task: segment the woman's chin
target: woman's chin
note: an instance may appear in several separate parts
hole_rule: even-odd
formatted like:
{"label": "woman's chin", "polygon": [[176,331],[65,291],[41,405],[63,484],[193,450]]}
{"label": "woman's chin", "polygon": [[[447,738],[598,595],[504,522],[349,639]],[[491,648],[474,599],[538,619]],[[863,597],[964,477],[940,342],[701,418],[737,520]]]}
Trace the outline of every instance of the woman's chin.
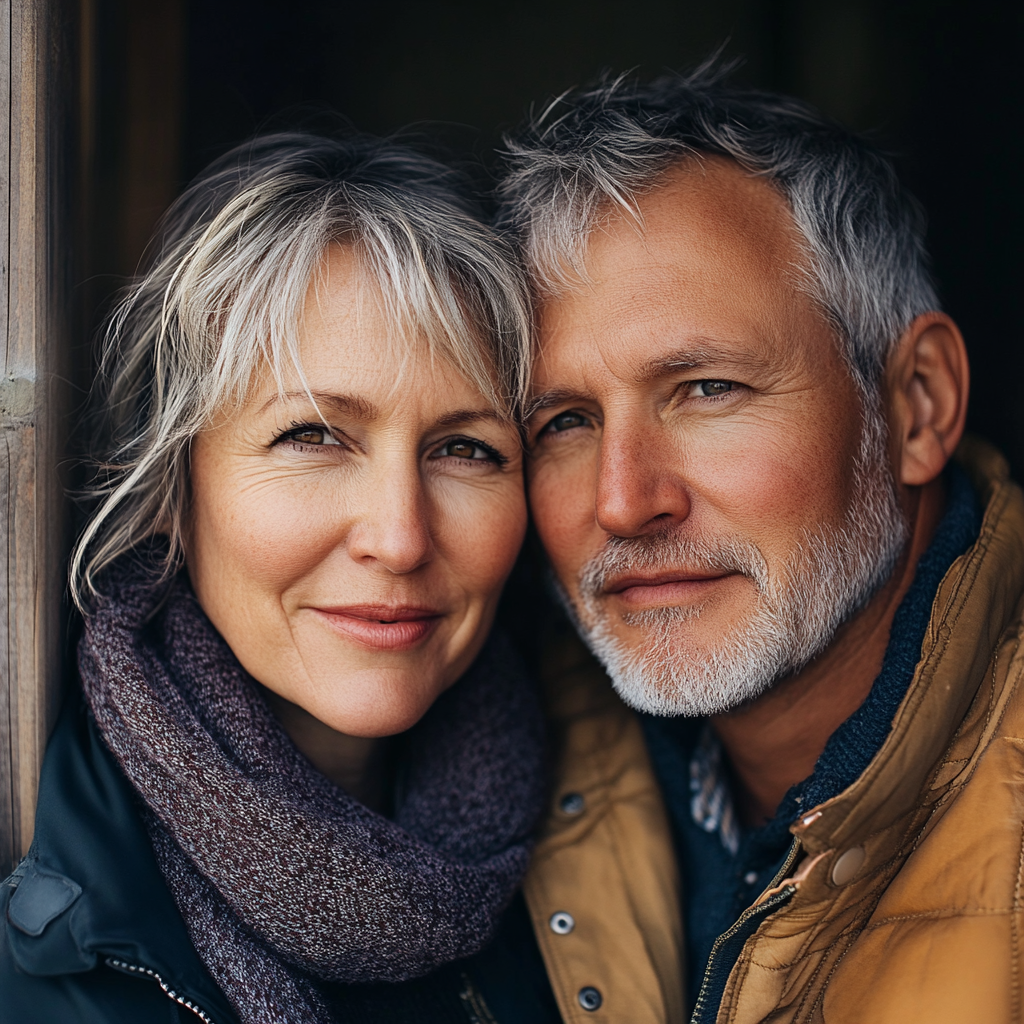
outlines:
{"label": "woman's chin", "polygon": [[331,685],[327,700],[306,700],[291,698],[327,726],[350,737],[380,738],[399,734],[413,727],[450,684],[439,678],[431,680],[400,672],[386,672],[376,679],[366,677],[372,673],[361,674],[357,682],[349,678]]}

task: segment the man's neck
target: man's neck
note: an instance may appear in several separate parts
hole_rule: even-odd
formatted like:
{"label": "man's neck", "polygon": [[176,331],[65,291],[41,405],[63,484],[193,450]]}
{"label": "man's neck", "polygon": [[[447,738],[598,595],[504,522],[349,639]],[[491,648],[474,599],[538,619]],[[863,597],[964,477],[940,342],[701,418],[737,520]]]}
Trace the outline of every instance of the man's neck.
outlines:
{"label": "man's neck", "polygon": [[757,826],[771,819],[789,788],[810,775],[831,734],[862,705],[880,671],[896,611],[913,581],[917,563],[932,540],[944,510],[945,494],[941,477],[913,494],[907,511],[912,533],[904,554],[891,577],[861,612],[840,628],[829,647],[803,670],[789,677],[754,702],[738,710],[712,718],[711,723],[727,754],[736,779],[736,808],[744,825]]}

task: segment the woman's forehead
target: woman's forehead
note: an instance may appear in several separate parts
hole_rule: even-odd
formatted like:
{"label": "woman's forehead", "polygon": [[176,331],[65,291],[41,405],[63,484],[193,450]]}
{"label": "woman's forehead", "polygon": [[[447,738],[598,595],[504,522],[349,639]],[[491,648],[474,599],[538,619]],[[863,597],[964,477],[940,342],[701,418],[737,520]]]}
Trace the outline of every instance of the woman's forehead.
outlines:
{"label": "woman's forehead", "polygon": [[299,323],[300,337],[325,330],[348,331],[364,325],[370,330],[384,328],[393,334],[395,325],[388,323],[388,303],[378,280],[354,245],[334,242],[328,246],[309,281]]}
{"label": "woman's forehead", "polygon": [[487,408],[508,419],[510,411],[502,395],[492,354],[483,339],[469,341],[472,351],[467,353],[467,338],[460,343],[430,335],[417,319],[415,306],[397,299],[390,288],[382,287],[372,264],[353,244],[331,244],[309,280],[301,312],[289,336],[252,350],[258,359],[236,379],[246,382],[239,398],[214,403],[226,411],[226,406],[259,409],[271,403],[280,408],[284,396],[292,403],[315,396],[343,396],[349,409],[374,409],[381,416],[403,404],[416,403],[428,416],[443,415],[446,409]]}
{"label": "woman's forehead", "polygon": [[311,399],[359,419],[375,420],[413,406],[432,417],[443,417],[453,410],[475,409],[484,412],[499,412],[492,397],[486,394],[444,354],[433,350],[424,337],[397,338],[364,321],[358,325],[348,324],[344,330],[325,329],[301,334],[296,359],[290,359],[277,372],[265,363],[256,373],[245,404],[253,408],[309,403]]}

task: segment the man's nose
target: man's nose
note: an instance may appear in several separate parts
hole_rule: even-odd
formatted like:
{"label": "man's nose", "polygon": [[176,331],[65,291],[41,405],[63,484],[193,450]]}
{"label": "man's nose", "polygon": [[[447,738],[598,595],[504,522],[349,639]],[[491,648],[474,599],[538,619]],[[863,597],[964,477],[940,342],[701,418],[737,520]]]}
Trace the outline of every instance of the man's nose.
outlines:
{"label": "man's nose", "polygon": [[433,550],[433,543],[430,519],[430,504],[417,463],[407,459],[381,460],[369,477],[358,482],[363,492],[358,514],[347,535],[348,554],[353,560],[366,564],[376,563],[394,574],[410,573],[428,561]]}
{"label": "man's nose", "polygon": [[611,535],[624,537],[637,536],[673,525],[689,516],[691,505],[690,495],[684,483],[679,453],[653,427],[617,429],[606,424],[602,436],[596,498],[596,516],[599,526]]}

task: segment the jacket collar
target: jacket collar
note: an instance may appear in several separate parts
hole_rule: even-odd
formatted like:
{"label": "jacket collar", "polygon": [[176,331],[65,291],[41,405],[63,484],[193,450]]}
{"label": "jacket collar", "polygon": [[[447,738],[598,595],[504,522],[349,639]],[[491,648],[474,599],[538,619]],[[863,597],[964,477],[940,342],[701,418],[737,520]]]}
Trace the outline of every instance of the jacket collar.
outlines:
{"label": "jacket collar", "polygon": [[17,885],[8,903],[7,936],[16,964],[27,974],[48,976],[85,971],[112,960],[123,970],[153,975],[174,996],[198,1004],[216,1024],[229,1024],[237,1018],[196,953],[162,875],[138,811],[133,790],[102,741],[79,696],[69,699],[49,744],[42,771],[33,846],[10,880]]}
{"label": "jacket collar", "polygon": [[[1009,478],[1006,461],[986,443],[972,438],[962,443],[956,457],[971,478],[985,507],[980,534],[974,545],[953,563],[939,585],[915,674],[895,716],[888,737],[861,776],[839,795],[810,810],[791,828],[811,855],[848,847],[901,821],[919,817],[917,828],[894,830],[899,836],[917,833],[927,814],[953,780],[952,762],[943,758],[982,685],[1000,638],[1017,616],[1024,583],[1024,494]],[[958,751],[957,772],[964,768],[963,751]],[[981,749],[979,733],[974,753]]]}

